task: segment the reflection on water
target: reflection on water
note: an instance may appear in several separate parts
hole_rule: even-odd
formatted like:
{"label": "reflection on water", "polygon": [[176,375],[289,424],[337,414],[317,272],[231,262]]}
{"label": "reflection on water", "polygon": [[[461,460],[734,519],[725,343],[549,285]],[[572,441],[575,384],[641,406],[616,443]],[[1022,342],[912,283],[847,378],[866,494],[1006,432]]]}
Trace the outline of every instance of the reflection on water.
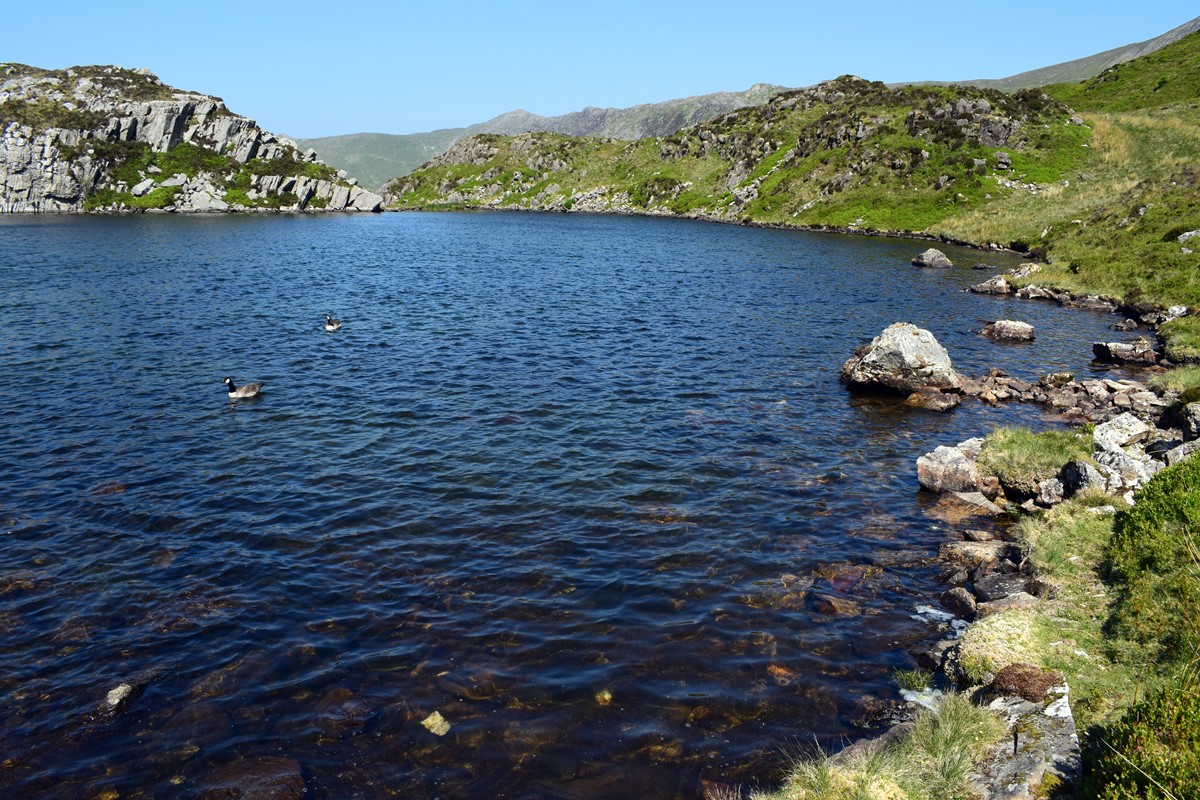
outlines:
{"label": "reflection on water", "polygon": [[[944,526],[922,515],[913,466],[918,454],[1037,412],[968,403],[949,416],[911,410],[888,399],[850,396],[836,379],[853,348],[899,319],[931,328],[966,373],[997,366],[1022,376],[1089,368],[1090,346],[1111,317],[961,292],[981,272],[913,270],[914,243],[641,219],[465,214],[307,218],[21,218],[0,220],[0,279],[11,323],[0,341],[4,402],[0,511],[0,785],[15,796],[216,796],[228,786],[270,785],[278,796],[343,797],[696,797],[700,782],[772,781],[791,742],[833,746],[876,729],[896,693],[889,676],[937,632],[912,611],[930,598]],[[1038,327],[1035,344],[1005,348],[975,333],[995,318],[1022,318]],[[255,401],[228,401],[223,376],[267,383]],[[341,331],[323,331],[325,313],[343,319]],[[982,256],[949,248],[967,265]]]}

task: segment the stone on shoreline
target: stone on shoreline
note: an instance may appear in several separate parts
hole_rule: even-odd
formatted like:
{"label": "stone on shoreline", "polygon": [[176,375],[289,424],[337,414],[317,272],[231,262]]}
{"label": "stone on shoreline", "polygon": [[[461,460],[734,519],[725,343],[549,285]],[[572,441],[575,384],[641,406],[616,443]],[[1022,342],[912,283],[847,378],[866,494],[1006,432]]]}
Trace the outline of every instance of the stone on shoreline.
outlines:
{"label": "stone on shoreline", "polygon": [[972,285],[969,289],[970,292],[981,294],[1002,295],[1012,294],[1014,290],[1012,286],[1003,275],[997,275],[979,284]]}
{"label": "stone on shoreline", "polygon": [[1140,337],[1132,343],[1116,342],[1094,342],[1093,347],[1093,352],[1098,361],[1113,363],[1145,364],[1150,365],[1157,363],[1157,356],[1151,342],[1143,337]]}

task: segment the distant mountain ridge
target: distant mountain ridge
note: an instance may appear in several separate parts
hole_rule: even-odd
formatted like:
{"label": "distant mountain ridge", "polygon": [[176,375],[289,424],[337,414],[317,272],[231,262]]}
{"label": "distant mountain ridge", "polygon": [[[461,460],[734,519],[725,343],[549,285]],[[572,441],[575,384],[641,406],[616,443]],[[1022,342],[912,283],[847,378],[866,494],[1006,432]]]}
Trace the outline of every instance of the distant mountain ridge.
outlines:
{"label": "distant mountain ridge", "polygon": [[634,140],[641,138],[670,135],[682,128],[739,109],[762,104],[778,93],[785,91],[785,87],[759,83],[742,92],[724,91],[626,108],[588,108],[562,115],[546,117],[523,110],[512,111],[467,128],[454,128],[425,133],[403,134],[357,134],[296,140],[301,148],[316,150],[324,160],[353,175],[366,187],[378,189],[391,179],[408,173],[445,151],[457,141],[467,136],[485,133],[511,135],[527,132],[549,132],[569,135]]}
{"label": "distant mountain ridge", "polygon": [[[1130,44],[1085,57],[1020,73],[1001,79],[977,79],[952,82],[966,85],[1010,91],[1026,88],[1035,88],[1053,84],[1080,82],[1096,76],[1114,66],[1155,52],[1180,40],[1190,34],[1200,30],[1200,16],[1161,35],[1142,42]],[[947,85],[951,82],[937,81],[921,82],[930,85]]]}

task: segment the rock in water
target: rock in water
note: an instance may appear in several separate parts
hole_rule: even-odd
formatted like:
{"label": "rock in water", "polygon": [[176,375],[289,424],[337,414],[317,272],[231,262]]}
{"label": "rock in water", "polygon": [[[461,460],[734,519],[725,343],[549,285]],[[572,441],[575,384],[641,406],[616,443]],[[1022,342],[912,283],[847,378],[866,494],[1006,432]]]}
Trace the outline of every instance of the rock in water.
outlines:
{"label": "rock in water", "polygon": [[912,264],[919,267],[946,268],[953,266],[952,262],[945,254],[935,248],[930,248],[912,259]]}
{"label": "rock in water", "polygon": [[930,332],[909,323],[895,323],[887,328],[868,345],[860,350],[842,366],[842,377],[849,385],[869,388],[886,388],[900,393],[909,394],[925,389],[958,390],[961,386],[961,378],[954,370],[947,352]]}
{"label": "rock in water", "polygon": [[1027,323],[1011,320],[999,320],[985,326],[981,332],[984,337],[998,341],[1030,341],[1034,339],[1034,327]]}

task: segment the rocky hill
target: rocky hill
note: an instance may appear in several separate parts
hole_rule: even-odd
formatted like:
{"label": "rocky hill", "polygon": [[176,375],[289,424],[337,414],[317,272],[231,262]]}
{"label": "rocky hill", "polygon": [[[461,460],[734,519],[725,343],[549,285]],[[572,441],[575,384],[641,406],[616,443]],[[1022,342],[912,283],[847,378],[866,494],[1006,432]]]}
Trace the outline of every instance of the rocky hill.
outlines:
{"label": "rocky hill", "polygon": [[294,141],[262,130],[250,119],[231,113],[220,98],[172,89],[146,70],[128,70],[113,66],[91,66],[52,71],[18,64],[0,64],[0,212],[55,212],[151,210],[193,212],[243,210],[380,210],[382,199],[317,159],[315,152],[301,153]]}
{"label": "rocky hill", "polygon": [[523,110],[512,111],[464,129],[445,129],[433,132],[402,135],[364,134],[298,140],[300,146],[315,149],[323,159],[357,177],[366,186],[379,189],[390,179],[403,176],[445,151],[461,138],[482,133],[512,135],[528,132],[551,132],[574,136],[589,136],[633,140],[648,137],[669,135],[682,128],[731,111],[762,103],[785,88],[767,84],[757,84],[742,92],[720,92],[624,108],[589,108],[557,116],[542,116]]}
{"label": "rocky hill", "polygon": [[1054,181],[1074,164],[1070,158],[1055,162],[1061,149],[1083,142],[1084,133],[1068,108],[1035,91],[1011,95],[966,87],[888,87],[848,75],[808,89],[779,93],[765,103],[684,128],[668,136],[630,142],[527,133],[512,138],[484,135],[462,140],[427,167],[388,186],[386,193],[400,208],[445,203],[484,207],[671,214],[756,223],[911,231],[919,231],[966,206],[982,204],[996,194],[1027,190],[1032,181]]}

